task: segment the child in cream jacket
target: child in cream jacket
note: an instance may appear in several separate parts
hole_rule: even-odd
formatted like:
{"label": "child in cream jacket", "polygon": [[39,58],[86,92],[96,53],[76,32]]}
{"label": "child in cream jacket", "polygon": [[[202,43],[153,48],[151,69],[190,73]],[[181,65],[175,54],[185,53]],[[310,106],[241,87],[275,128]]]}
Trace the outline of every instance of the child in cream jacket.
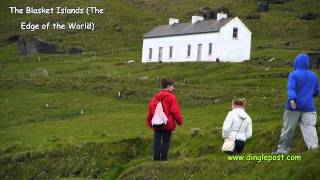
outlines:
{"label": "child in cream jacket", "polygon": [[236,99],[232,101],[232,111],[229,112],[223,124],[222,135],[224,139],[234,138],[235,140],[235,147],[233,152],[226,152],[229,153],[233,154],[238,154],[242,153],[243,150],[245,145],[246,140],[250,138],[252,135],[252,121],[249,115],[245,112],[245,108],[246,100],[243,98],[239,99]]}

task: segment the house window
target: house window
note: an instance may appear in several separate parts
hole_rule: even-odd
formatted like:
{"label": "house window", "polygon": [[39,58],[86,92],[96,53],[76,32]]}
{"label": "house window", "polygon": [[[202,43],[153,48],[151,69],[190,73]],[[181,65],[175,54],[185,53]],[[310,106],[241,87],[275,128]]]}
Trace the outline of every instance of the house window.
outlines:
{"label": "house window", "polygon": [[152,48],[149,48],[149,60],[153,59],[152,58]]}
{"label": "house window", "polygon": [[171,59],[173,55],[173,46],[170,46],[169,49],[169,58]]}
{"label": "house window", "polygon": [[238,28],[234,27],[233,30],[233,38],[236,39],[238,38]]}
{"label": "house window", "polygon": [[191,55],[191,45],[188,45],[187,56],[188,57],[192,56]]}
{"label": "house window", "polygon": [[198,49],[197,56],[197,60],[200,61],[202,56],[202,44],[198,44]]}
{"label": "house window", "polygon": [[159,47],[159,57],[158,58],[159,62],[162,62],[163,52],[163,47]]}
{"label": "house window", "polygon": [[213,44],[211,43],[209,43],[209,50],[208,53],[210,57],[212,54],[212,48]]}

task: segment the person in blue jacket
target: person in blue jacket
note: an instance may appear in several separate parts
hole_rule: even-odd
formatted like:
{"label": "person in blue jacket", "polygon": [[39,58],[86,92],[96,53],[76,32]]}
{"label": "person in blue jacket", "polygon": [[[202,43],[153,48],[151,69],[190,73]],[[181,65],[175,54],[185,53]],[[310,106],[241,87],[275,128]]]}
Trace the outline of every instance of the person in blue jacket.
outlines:
{"label": "person in blue jacket", "polygon": [[281,154],[285,154],[289,153],[296,125],[297,125],[298,121],[302,132],[305,143],[309,150],[314,150],[319,148],[316,127],[315,128],[317,116],[314,100],[314,97],[318,96],[320,92],[318,78],[316,74],[312,72],[309,68],[309,56],[303,53],[298,55],[294,61],[294,71],[289,74],[288,81],[288,100],[286,104],[286,110],[283,117],[284,121],[284,124],[282,129],[277,151],[274,153]]}

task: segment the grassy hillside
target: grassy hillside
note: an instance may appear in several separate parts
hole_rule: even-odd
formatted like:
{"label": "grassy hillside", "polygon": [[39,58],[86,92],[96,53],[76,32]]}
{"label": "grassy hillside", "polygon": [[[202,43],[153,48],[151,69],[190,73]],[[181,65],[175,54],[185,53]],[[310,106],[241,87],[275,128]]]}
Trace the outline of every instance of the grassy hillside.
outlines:
{"label": "grassy hillside", "polygon": [[[141,50],[142,35],[156,25],[161,24],[167,24],[168,18],[173,17],[180,18],[183,22],[190,21],[192,15],[198,12],[199,8],[207,6],[214,9],[223,6],[229,8],[233,15],[241,18],[253,33],[253,49],[260,52],[269,49],[294,49],[318,51],[320,47],[314,40],[320,38],[319,20],[313,21],[303,21],[298,18],[300,14],[308,12],[317,13],[320,2],[311,0],[297,0],[282,4],[271,4],[269,13],[261,13],[261,19],[257,20],[249,20],[245,17],[256,13],[256,0],[244,0],[240,1],[226,0],[216,0],[212,1],[202,0],[197,1],[185,0],[176,0],[172,1],[164,0],[131,0],[89,1],[70,1],[66,2],[61,0],[46,2],[46,6],[51,7],[60,6],[77,7],[96,6],[100,8],[105,8],[106,13],[102,15],[94,15],[90,16],[82,15],[37,15],[21,15],[9,14],[9,6],[15,5],[19,7],[23,7],[32,5],[36,7],[44,6],[41,1],[15,1],[3,2],[0,7],[1,8],[0,37],[2,41],[9,37],[10,35],[21,34],[20,27],[20,21],[28,21],[42,23],[49,21],[53,22],[57,21],[62,22],[82,22],[94,20],[97,26],[96,32],[84,31],[79,32],[69,31],[53,31],[55,32],[40,31],[32,33],[22,32],[26,35],[34,34],[39,36],[46,40],[55,42],[62,48],[76,46],[80,46],[97,53],[109,54],[113,50],[121,53],[134,50]],[[289,46],[284,45],[287,41],[291,42]]]}
{"label": "grassy hillside", "polygon": [[[156,0],[65,1],[48,1],[46,6],[81,6],[94,5],[105,8],[107,13],[101,16],[88,17],[82,16],[49,16],[55,21],[84,21],[94,19],[98,27],[95,32],[39,32],[31,33],[49,41],[56,43],[61,50],[74,46],[86,48],[88,53],[81,55],[56,54],[52,55],[38,54],[19,56],[16,52],[17,44],[4,41],[10,36],[20,34],[27,36],[32,34],[18,30],[19,22],[26,19],[36,22],[47,22],[47,16],[21,16],[8,14],[8,6],[14,4],[22,7],[27,5],[42,6],[42,1],[19,1],[3,2],[0,6],[0,157],[0,179],[116,179],[242,179],[246,177],[250,179],[319,179],[319,152],[307,152],[300,132],[296,132],[293,153],[302,155],[302,161],[279,161],[258,163],[254,161],[229,161],[220,151],[222,143],[221,128],[224,119],[230,108],[230,102],[234,96],[248,98],[247,110],[253,120],[253,137],[248,142],[244,153],[270,153],[276,146],[282,124],[283,105],[286,100],[286,84],[287,74],[291,71],[290,62],[300,52],[319,51],[320,20],[304,21],[297,18],[301,13],[308,12],[318,13],[320,2],[309,0],[296,0],[283,4],[270,5],[270,12],[262,13],[260,20],[249,20],[245,17],[255,12],[255,1],[251,0],[236,1],[208,0],[193,1],[189,0],[174,0],[170,1]],[[166,64],[140,64],[142,35],[157,24],[166,24],[169,17],[176,17],[186,21],[203,6],[215,8],[222,5],[229,8],[233,14],[239,16],[253,32],[252,60],[241,63],[188,63]],[[176,79],[176,92],[186,123],[174,133],[170,154],[170,161],[165,163],[151,162],[152,133],[145,125],[147,102],[160,87],[159,82],[162,77],[170,77]],[[193,128],[201,128],[200,133],[195,135],[191,132]],[[126,63],[133,58],[137,63]],[[271,62],[267,61],[273,57],[277,58]],[[290,45],[285,45],[288,40]]]}

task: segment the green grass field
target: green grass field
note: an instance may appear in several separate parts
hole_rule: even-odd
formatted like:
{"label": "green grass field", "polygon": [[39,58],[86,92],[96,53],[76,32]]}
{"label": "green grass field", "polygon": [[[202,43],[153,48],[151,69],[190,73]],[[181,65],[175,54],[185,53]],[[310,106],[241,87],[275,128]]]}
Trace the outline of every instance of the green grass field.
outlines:
{"label": "green grass field", "polygon": [[[21,20],[31,19],[36,22],[46,22],[46,16],[21,16],[8,14],[8,6],[14,4],[23,7],[30,3],[17,1],[3,2],[0,6],[0,158],[0,179],[168,179],[320,179],[319,152],[307,152],[299,127],[296,133],[292,153],[302,156],[302,161],[276,161],[259,163],[254,161],[229,161],[220,150],[222,144],[221,131],[222,124],[234,97],[245,97],[248,101],[247,110],[253,120],[253,138],[247,142],[245,153],[259,154],[263,153],[270,154],[276,147],[282,125],[282,117],[286,94],[286,83],[288,74],[292,69],[289,64],[298,53],[320,51],[320,20],[302,21],[298,17],[301,13],[308,12],[316,13],[320,6],[320,2],[309,0],[296,0],[283,4],[270,5],[270,12],[261,13],[261,20],[247,20],[245,16],[255,13],[255,0],[232,1],[182,0],[165,1],[159,0],[151,1],[147,0],[73,1],[58,1],[48,2],[47,6],[85,6],[94,4],[107,10],[105,15],[92,17],[99,27],[96,32],[38,32],[34,33],[20,32],[18,25]],[[243,20],[253,32],[252,60],[241,63],[194,63],[140,64],[142,35],[157,24],[166,24],[168,18],[174,16],[186,21],[202,6],[218,7],[223,4]],[[152,153],[152,131],[146,127],[145,122],[148,100],[160,89],[159,80],[165,76],[176,80],[176,93],[186,123],[174,133],[168,162],[158,163],[151,161]],[[4,40],[14,34],[36,35],[46,40],[56,43],[61,50],[74,46],[86,48],[88,53],[81,55],[73,55],[57,54],[53,55],[37,54],[22,56],[16,54],[17,45]],[[84,21],[89,17],[75,16],[51,16],[52,19],[62,21]],[[201,128],[201,133],[192,136],[192,128]],[[39,1],[32,1],[32,5],[37,6],[44,5]],[[288,41],[292,42],[288,47],[283,44]],[[135,63],[126,63],[133,58]],[[269,63],[272,57],[277,58]]]}

